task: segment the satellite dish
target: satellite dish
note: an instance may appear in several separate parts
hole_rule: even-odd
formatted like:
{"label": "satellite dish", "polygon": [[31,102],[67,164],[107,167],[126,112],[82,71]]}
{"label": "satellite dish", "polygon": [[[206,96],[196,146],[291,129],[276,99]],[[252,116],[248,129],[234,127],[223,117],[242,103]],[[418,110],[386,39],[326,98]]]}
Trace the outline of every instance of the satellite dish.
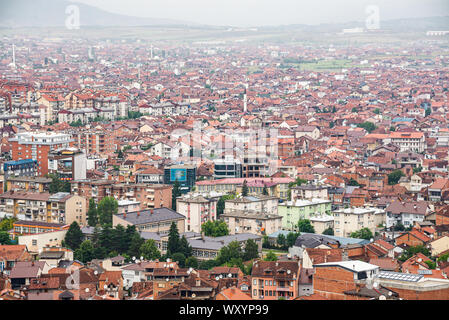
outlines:
{"label": "satellite dish", "polygon": [[373,287],[377,289],[379,286],[378,282],[374,282],[373,285]]}
{"label": "satellite dish", "polygon": [[220,278],[217,276],[215,279],[218,281]]}
{"label": "satellite dish", "polygon": [[422,258],[420,258],[416,261],[421,262],[422,262]]}
{"label": "satellite dish", "polygon": [[167,283],[169,280],[169,278],[166,278]]}
{"label": "satellite dish", "polygon": [[192,294],[192,298],[195,298],[196,296],[196,294]]}
{"label": "satellite dish", "polygon": [[105,284],[104,287],[105,291],[106,290],[108,286]]}
{"label": "satellite dish", "polygon": [[223,275],[220,275],[219,278],[222,279],[223,277]]}
{"label": "satellite dish", "polygon": [[97,275],[98,273],[98,271],[96,269],[94,272],[94,275]]}
{"label": "satellite dish", "polygon": [[379,296],[379,300],[386,300],[386,297],[384,295],[380,295],[382,296]]}
{"label": "satellite dish", "polygon": [[230,274],[229,272],[228,277],[231,278],[232,276],[231,272]]}
{"label": "satellite dish", "polygon": [[144,257],[142,256],[141,255],[140,260],[144,260]]}
{"label": "satellite dish", "polygon": [[134,256],[133,255],[132,260],[136,260],[136,257]]}
{"label": "satellite dish", "polygon": [[390,291],[388,293],[389,296],[392,296],[393,293]]}
{"label": "satellite dish", "polygon": [[89,292],[89,288],[86,288],[85,291],[87,294]]}

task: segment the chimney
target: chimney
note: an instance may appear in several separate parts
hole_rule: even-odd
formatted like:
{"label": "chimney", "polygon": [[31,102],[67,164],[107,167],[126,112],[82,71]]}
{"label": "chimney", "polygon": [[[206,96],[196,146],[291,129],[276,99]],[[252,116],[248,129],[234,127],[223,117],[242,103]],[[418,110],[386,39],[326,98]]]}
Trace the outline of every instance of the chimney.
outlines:
{"label": "chimney", "polygon": [[150,214],[154,214],[154,209],[150,209]]}
{"label": "chimney", "polygon": [[201,238],[204,243],[205,241],[205,236],[204,232],[201,232]]}
{"label": "chimney", "polygon": [[140,215],[140,211],[137,212],[137,217],[141,216]]}
{"label": "chimney", "polygon": [[123,215],[123,218],[126,219],[126,211]]}

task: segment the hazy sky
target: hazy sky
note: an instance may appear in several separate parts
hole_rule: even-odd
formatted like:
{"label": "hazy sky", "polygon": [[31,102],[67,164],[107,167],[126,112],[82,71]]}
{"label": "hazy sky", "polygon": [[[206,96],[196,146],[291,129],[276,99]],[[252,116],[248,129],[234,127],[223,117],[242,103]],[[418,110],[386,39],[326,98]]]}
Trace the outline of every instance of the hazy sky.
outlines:
{"label": "hazy sky", "polygon": [[196,23],[214,25],[251,26],[292,24],[313,24],[355,21],[365,21],[366,15],[365,10],[368,5],[375,5],[379,6],[380,19],[390,19],[449,15],[449,0],[70,0],[74,2],[80,2],[101,8],[110,12],[134,16],[182,20]]}

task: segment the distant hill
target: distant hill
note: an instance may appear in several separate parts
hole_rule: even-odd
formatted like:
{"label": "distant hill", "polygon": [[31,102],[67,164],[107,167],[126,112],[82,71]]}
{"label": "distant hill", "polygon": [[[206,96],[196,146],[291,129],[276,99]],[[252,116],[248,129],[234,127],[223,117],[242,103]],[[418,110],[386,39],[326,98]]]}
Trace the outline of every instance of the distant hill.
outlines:
{"label": "distant hill", "polygon": [[70,5],[77,5],[80,10],[80,22],[81,26],[143,26],[166,25],[193,25],[193,23],[167,19],[133,17],[111,13],[92,6],[63,0],[0,0],[0,27],[10,27],[14,28],[27,27],[63,27],[68,16],[65,9]]}

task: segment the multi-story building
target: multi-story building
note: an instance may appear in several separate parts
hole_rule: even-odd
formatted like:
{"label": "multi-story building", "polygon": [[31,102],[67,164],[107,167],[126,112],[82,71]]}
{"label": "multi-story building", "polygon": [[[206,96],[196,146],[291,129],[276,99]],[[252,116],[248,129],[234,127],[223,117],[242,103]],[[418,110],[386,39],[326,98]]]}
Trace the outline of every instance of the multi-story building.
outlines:
{"label": "multi-story building", "polygon": [[11,177],[32,177],[36,176],[38,169],[38,164],[37,160],[29,159],[23,159],[25,160],[10,161],[3,163],[3,171],[5,180]]}
{"label": "multi-story building", "polygon": [[423,222],[426,215],[430,210],[426,201],[408,202],[392,201],[385,210],[386,212],[386,227],[389,228],[401,224],[407,228],[413,226],[417,222]]}
{"label": "multi-story building", "polygon": [[68,229],[67,225],[56,223],[49,223],[45,222],[33,221],[20,220],[13,223],[13,227],[12,234],[15,237],[19,235],[28,235],[45,233],[50,232],[59,231]]}
{"label": "multi-story building", "polygon": [[218,160],[214,160],[214,173],[213,175],[214,179],[233,178],[241,178],[242,176],[242,166],[239,160],[229,159],[216,159]]}
{"label": "multi-story building", "polygon": [[252,287],[252,298],[255,300],[278,300],[282,299],[289,300],[295,299],[298,295],[298,287],[300,271],[299,263],[296,261],[256,261],[253,266],[251,275]]}
{"label": "multi-story building", "polygon": [[38,193],[43,192],[48,192],[50,183],[53,182],[51,178],[27,176],[22,176],[20,177],[8,177],[6,180],[6,190],[23,191],[34,192]]}
{"label": "multi-story building", "polygon": [[37,172],[38,176],[43,176],[49,173],[48,168],[48,156],[51,151],[57,150],[63,148],[68,148],[73,146],[73,140],[70,135],[62,133],[46,132],[42,133],[38,132],[25,132],[16,134],[16,137],[9,140],[12,148],[12,159],[16,161],[30,159],[36,160],[38,164]]}
{"label": "multi-story building", "polygon": [[216,216],[216,210],[218,199],[216,198],[207,198],[201,195],[185,195],[182,197],[177,198],[176,205],[176,211],[186,217],[185,222],[185,230],[188,232],[194,232],[201,233],[201,227],[205,222],[210,221],[215,221],[217,217]]}
{"label": "multi-story building", "polygon": [[225,210],[223,214],[219,217],[228,224],[228,227],[230,234],[245,233],[251,233],[259,235],[271,234],[281,229],[282,217],[278,215],[270,214],[265,213],[256,211],[250,211],[234,210]]}
{"label": "multi-story building", "polygon": [[122,225],[125,227],[129,225],[134,225],[139,232],[145,232],[156,233],[160,235],[168,235],[172,222],[174,222],[177,226],[179,233],[183,233],[185,225],[185,217],[182,215],[168,208],[159,208],[155,209],[145,210],[134,212],[119,214],[113,216],[113,226]]}
{"label": "multi-story building", "polygon": [[329,199],[328,196],[328,187],[324,185],[304,184],[299,186],[291,188],[291,199],[294,203],[297,199],[304,199],[308,200],[315,199]]}
{"label": "multi-story building", "polygon": [[296,181],[291,178],[226,178],[224,179],[205,181],[200,181],[196,182],[197,192],[209,192],[213,191],[217,192],[226,193],[236,192],[241,193],[242,187],[245,181],[246,181],[248,188],[248,195],[262,195],[265,187],[268,192],[268,195],[279,198],[283,200],[287,200],[288,196],[289,183]]}
{"label": "multi-story building", "polygon": [[310,200],[301,200],[291,201],[284,203],[278,205],[278,213],[282,218],[282,228],[286,230],[296,230],[299,219],[309,219],[313,216],[325,216],[330,214],[332,209],[332,201],[328,200],[318,199],[313,198]]}
{"label": "multi-story building", "polygon": [[278,208],[279,198],[271,196],[258,195],[256,196],[236,197],[236,198],[225,201],[225,210],[258,211],[264,213],[272,214],[274,215],[278,214]]}
{"label": "multi-story building", "polygon": [[58,174],[61,180],[79,180],[86,179],[86,168],[87,162],[86,158],[85,153],[77,149],[73,148],[65,148],[51,151],[48,156],[48,169],[49,173]]}
{"label": "multi-story building", "polygon": [[136,201],[140,203],[140,209],[142,210],[150,208],[161,208],[163,207],[172,208],[172,186],[161,184],[146,184],[142,183],[134,184],[121,183],[117,184],[111,180],[87,180],[76,180],[71,182],[71,189],[73,193],[89,198],[93,198],[97,203],[103,199],[104,197],[113,196],[118,200],[125,200]]}
{"label": "multi-story building", "polygon": [[196,173],[197,169],[195,166],[183,165],[177,165],[173,166],[164,168],[164,184],[174,184],[177,180],[180,185],[180,189],[184,192],[189,192],[195,184],[196,180]]}
{"label": "multi-story building", "polygon": [[359,230],[365,228],[367,228],[374,234],[377,226],[381,224],[385,223],[385,211],[381,209],[373,208],[356,208],[353,207],[337,210],[332,213],[334,217],[334,232],[335,236],[344,237],[350,237],[351,233]]}
{"label": "multi-story building", "polygon": [[114,141],[108,133],[104,131],[91,130],[83,131],[74,131],[71,133],[73,137],[74,141],[74,146],[78,148],[84,152],[87,156],[92,155],[107,155],[112,154],[116,151],[116,147]]}
{"label": "multi-story building", "polygon": [[0,211],[13,216],[22,220],[64,224],[70,224],[76,220],[81,225],[86,225],[86,213],[87,207],[85,198],[77,195],[71,195],[68,193],[57,193],[52,195],[48,193],[35,193],[11,190],[0,195]]}
{"label": "multi-story building", "polygon": [[426,143],[425,136],[423,132],[392,132],[388,138],[391,139],[391,143],[400,147],[400,152],[412,151],[419,153],[424,152],[426,148]]}

